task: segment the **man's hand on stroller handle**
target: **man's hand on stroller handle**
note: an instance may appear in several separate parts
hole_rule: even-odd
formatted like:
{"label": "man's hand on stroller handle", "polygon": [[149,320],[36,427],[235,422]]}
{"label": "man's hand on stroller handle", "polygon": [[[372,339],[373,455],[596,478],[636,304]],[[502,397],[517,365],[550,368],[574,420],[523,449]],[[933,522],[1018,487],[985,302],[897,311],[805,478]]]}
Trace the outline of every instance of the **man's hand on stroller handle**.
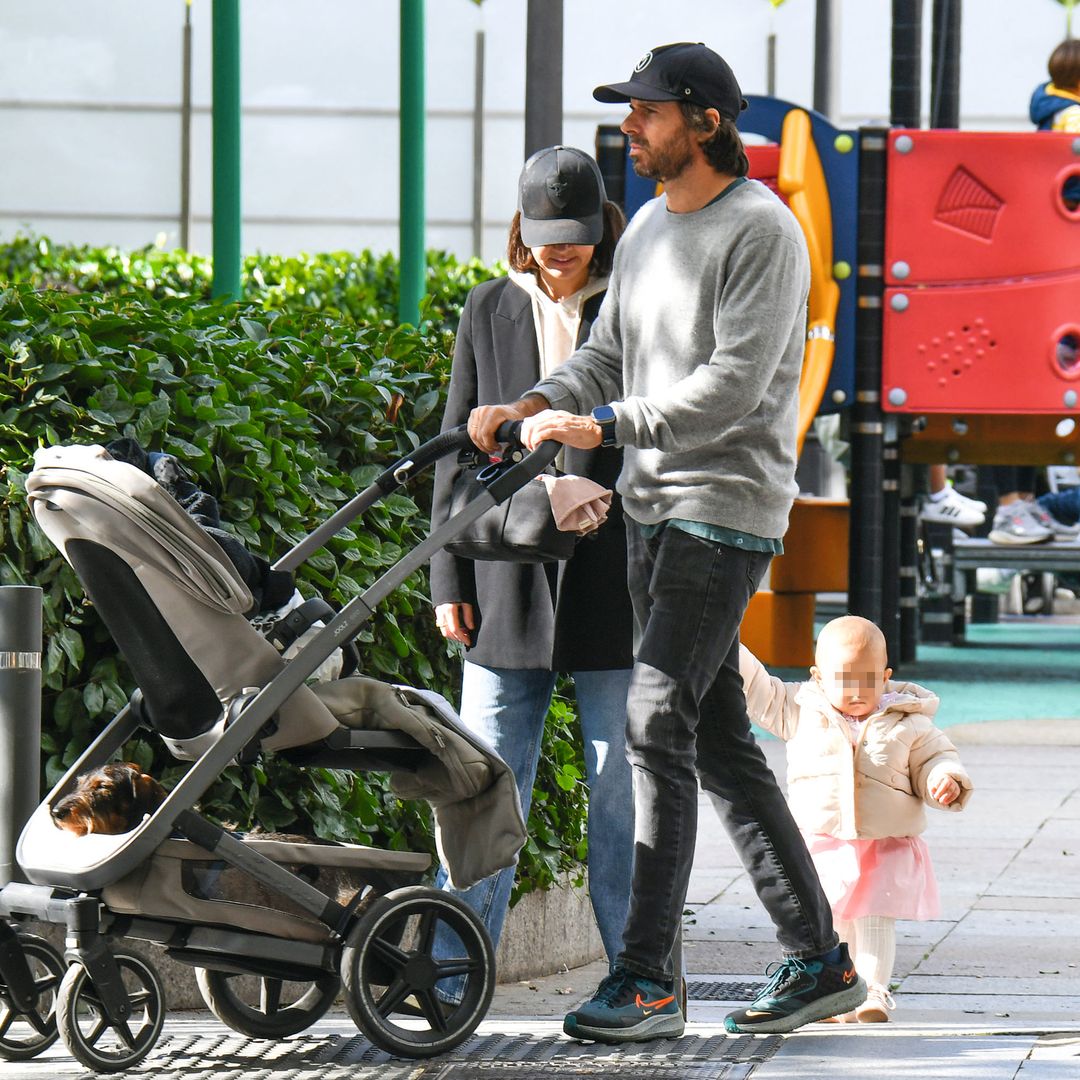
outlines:
{"label": "man's hand on stroller handle", "polygon": [[518,401],[500,405],[484,405],[474,408],[470,414],[467,424],[468,436],[478,448],[486,453],[493,453],[499,448],[499,440],[495,437],[501,425],[509,421],[521,421],[549,408],[549,401],[539,394],[529,394]]}
{"label": "man's hand on stroller handle", "polygon": [[461,602],[440,604],[435,607],[435,617],[437,628],[446,639],[458,641],[466,645],[471,645],[471,633],[475,628],[475,618],[473,605],[468,603]]}
{"label": "man's hand on stroller handle", "polygon": [[590,416],[573,414],[568,412],[547,409],[525,419],[522,424],[520,439],[528,451],[533,451],[544,441],[553,440],[568,446],[583,449],[593,449],[601,444],[602,434],[599,424]]}

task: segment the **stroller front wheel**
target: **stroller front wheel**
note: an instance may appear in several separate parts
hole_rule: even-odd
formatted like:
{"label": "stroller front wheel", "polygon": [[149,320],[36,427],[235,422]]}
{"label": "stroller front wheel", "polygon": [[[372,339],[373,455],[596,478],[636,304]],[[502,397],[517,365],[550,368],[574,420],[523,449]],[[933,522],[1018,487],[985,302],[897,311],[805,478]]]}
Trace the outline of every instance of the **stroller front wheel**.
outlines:
{"label": "stroller front wheel", "polygon": [[[376,1045],[390,1053],[407,1058],[424,1058],[447,1052],[462,1044],[484,1018],[493,996],[495,983],[494,950],[484,924],[468,905],[446,892],[422,886],[413,886],[392,891],[375,899],[349,932],[341,963],[346,1005],[357,1027]],[[453,1005],[447,998],[460,992],[461,1002]],[[449,955],[436,955],[437,934],[443,945],[438,951]],[[460,980],[455,989],[450,982]]]}
{"label": "stroller front wheel", "polygon": [[141,1062],[156,1044],[164,1023],[165,1005],[164,990],[158,974],[151,965],[135,954],[118,951],[114,953],[131,1009],[129,1019],[116,1023],[111,1023],[83,964],[75,963],[68,968],[59,989],[56,1008],[57,1024],[63,1042],[73,1057],[86,1067],[97,1072],[112,1072],[125,1070]]}
{"label": "stroller front wheel", "polygon": [[[326,1013],[333,1003],[341,987],[341,980],[334,974],[322,974],[310,984],[297,984],[276,978],[236,975],[222,971],[196,968],[195,973],[198,987],[203,1000],[216,1017],[233,1030],[253,1038],[272,1039],[293,1035],[305,1030]],[[255,993],[244,995],[245,985],[239,980],[257,978]]]}

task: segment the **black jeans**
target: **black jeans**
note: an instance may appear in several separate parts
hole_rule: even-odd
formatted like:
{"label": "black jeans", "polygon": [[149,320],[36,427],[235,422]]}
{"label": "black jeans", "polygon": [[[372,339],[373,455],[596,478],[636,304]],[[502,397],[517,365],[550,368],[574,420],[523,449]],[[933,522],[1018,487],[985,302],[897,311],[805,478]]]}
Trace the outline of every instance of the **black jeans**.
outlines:
{"label": "black jeans", "polygon": [[652,978],[672,979],[672,953],[683,910],[696,843],[698,782],[710,796],[777,931],[784,955],[809,958],[827,952],[837,944],[830,908],[806,848],[781,791],[751,731],[738,665],[738,629],[746,608],[770,561],[770,554],[732,548],[670,527],[647,540],[634,522],[628,521],[629,582],[639,637],[628,702],[627,749],[634,780],[635,834],[633,888],[619,965]]}

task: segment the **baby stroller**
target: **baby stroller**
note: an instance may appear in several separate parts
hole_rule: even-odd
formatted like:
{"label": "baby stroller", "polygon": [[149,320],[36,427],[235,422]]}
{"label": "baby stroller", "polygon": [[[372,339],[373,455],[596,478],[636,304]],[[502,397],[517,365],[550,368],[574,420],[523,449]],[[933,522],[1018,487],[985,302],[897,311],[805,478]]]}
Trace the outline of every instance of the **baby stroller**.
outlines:
{"label": "baby stroller", "polygon": [[[96,1072],[120,1071],[145,1059],[160,1035],[166,1009],[161,981],[151,964],[116,943],[125,937],[157,944],[173,959],[194,966],[204,1003],[228,1026],[250,1037],[277,1038],[303,1031],[326,1012],[343,986],[348,1011],[364,1035],[387,1052],[419,1059],[459,1046],[484,1018],[495,987],[494,955],[486,930],[469,907],[448,894],[420,884],[431,860],[426,854],[240,838],[192,809],[231,761],[268,750],[303,765],[389,771],[397,795],[432,803],[439,853],[453,883],[462,888],[513,862],[526,837],[513,777],[499,756],[468,732],[438,694],[354,676],[308,686],[307,678],[358,631],[377,605],[442,546],[548,466],[560,447],[547,442],[530,455],[516,449],[489,477],[480,494],[337,613],[288,662],[245,618],[252,596],[219,545],[147,474],[95,447],[56,447],[39,451],[26,486],[37,522],[70,562],[135,675],[139,689],[36,809],[18,841],[17,859],[29,883],[11,882],[0,891],[0,1058],[34,1058],[60,1037],[76,1060]],[[175,756],[194,762],[158,808],[126,834],[78,836],[56,828],[50,809],[73,788],[77,775],[106,764],[140,728],[160,736]],[[447,453],[475,451],[463,428],[442,434],[396,463],[277,562],[274,569],[292,571],[351,521]],[[273,894],[269,903],[238,902],[221,891],[228,876],[242,875]],[[65,956],[20,926],[30,918],[67,927]],[[328,867],[346,871],[361,884],[344,900],[318,886]],[[455,957],[433,956],[432,940],[440,923],[461,943]],[[436,994],[440,979],[464,976],[462,1003],[447,1005]]]}

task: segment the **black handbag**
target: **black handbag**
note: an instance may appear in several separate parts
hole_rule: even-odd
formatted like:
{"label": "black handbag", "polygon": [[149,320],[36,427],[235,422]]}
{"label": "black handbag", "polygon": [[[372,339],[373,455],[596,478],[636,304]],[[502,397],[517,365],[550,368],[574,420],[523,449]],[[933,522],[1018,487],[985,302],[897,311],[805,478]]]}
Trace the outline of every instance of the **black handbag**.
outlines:
{"label": "black handbag", "polygon": [[[447,552],[458,557],[479,561],[499,561],[523,563],[540,563],[566,560],[572,556],[578,537],[576,533],[559,530],[556,525],[546,487],[540,478],[529,481],[506,501],[490,508],[444,547]],[[452,486],[450,509],[451,518],[484,490],[480,475],[483,470],[465,467],[456,477]]]}

